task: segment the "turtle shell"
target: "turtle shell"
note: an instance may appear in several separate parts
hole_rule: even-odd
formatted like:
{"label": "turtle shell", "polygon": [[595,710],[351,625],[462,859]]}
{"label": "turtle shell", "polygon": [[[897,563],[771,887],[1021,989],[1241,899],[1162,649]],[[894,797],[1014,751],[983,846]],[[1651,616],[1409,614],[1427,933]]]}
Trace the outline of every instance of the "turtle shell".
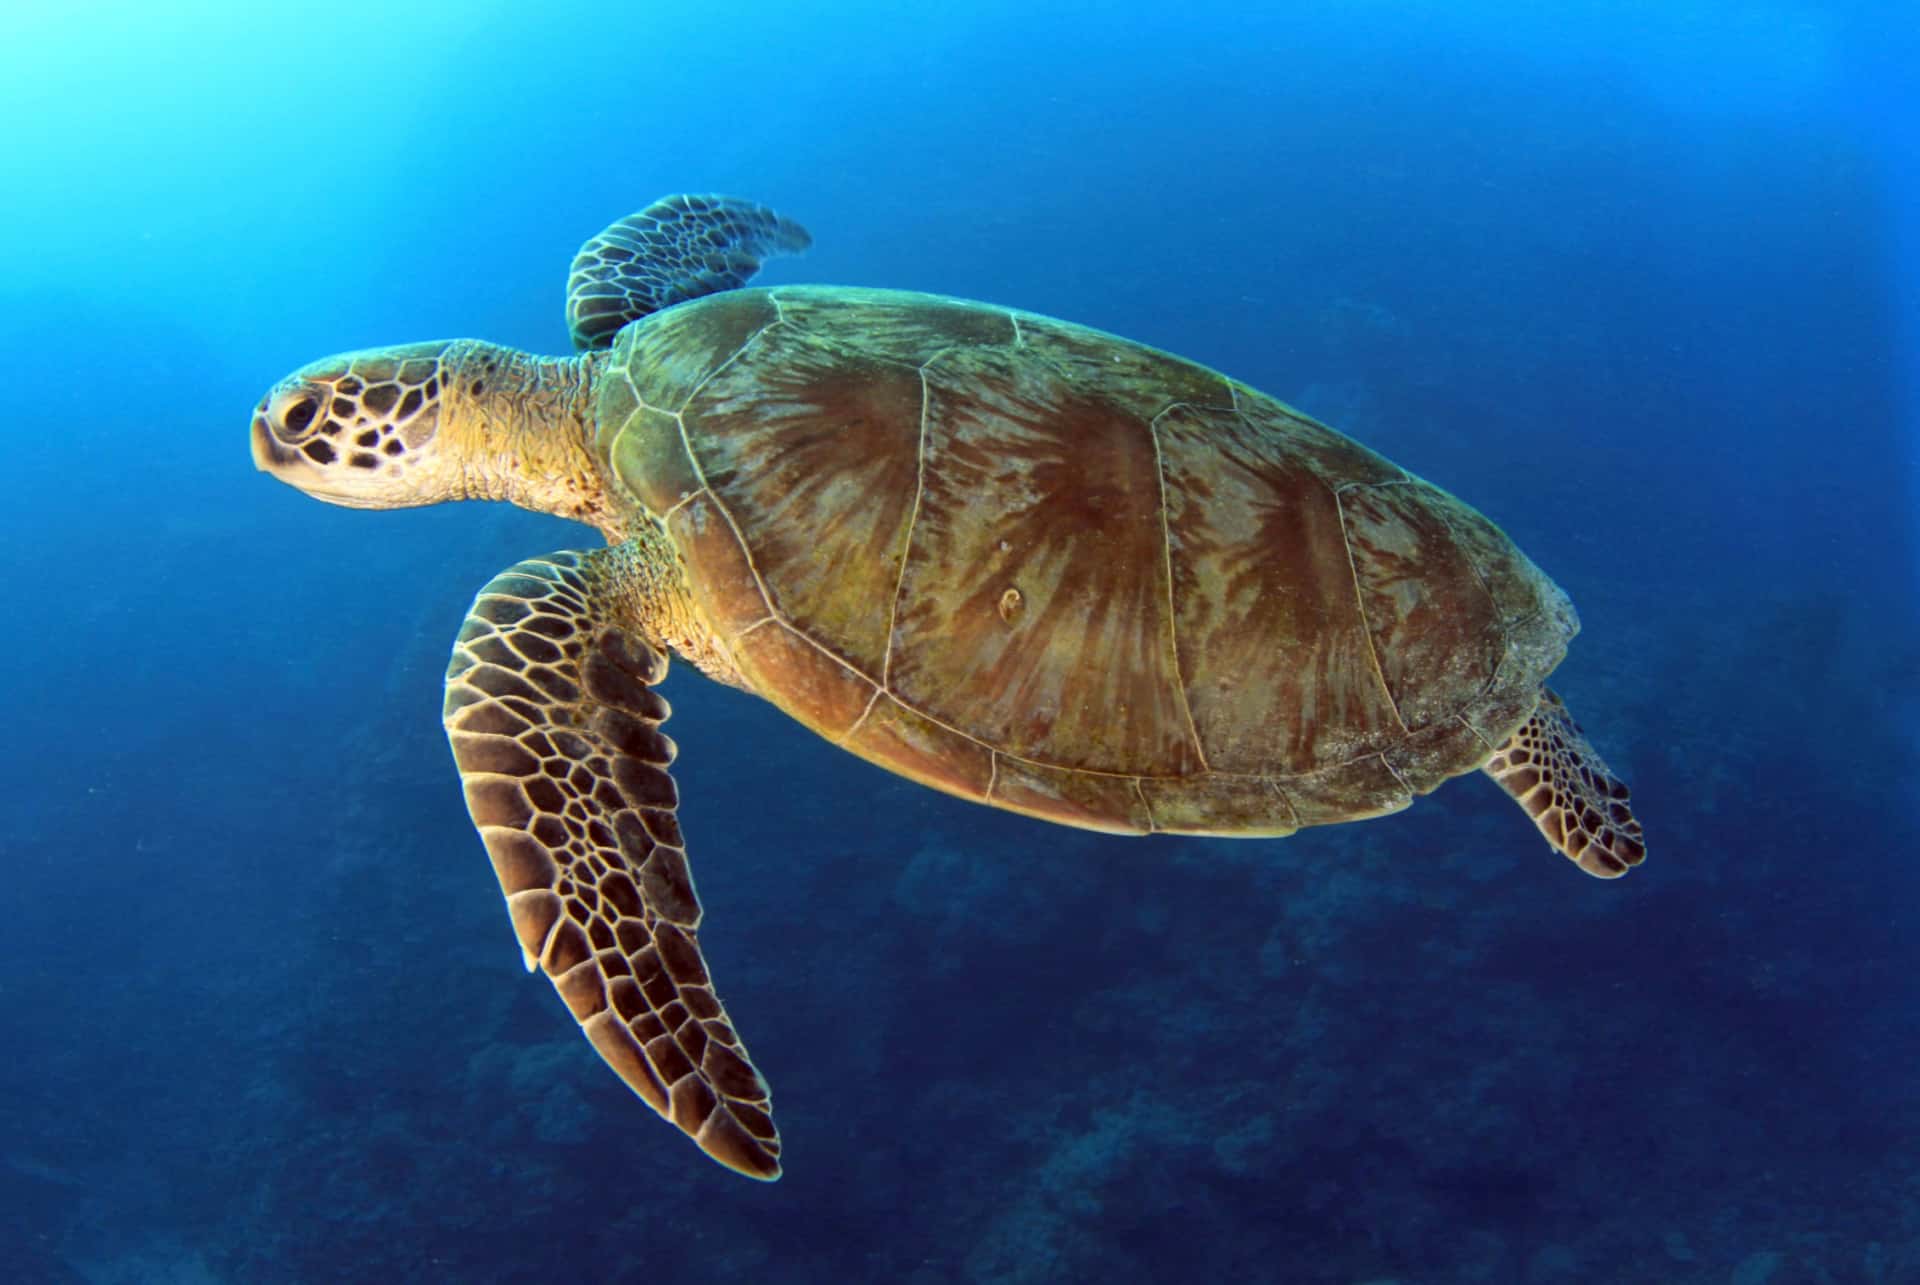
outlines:
{"label": "turtle shell", "polygon": [[1449,777],[1478,767],[1525,720],[1578,625],[1565,596],[1492,524],[1468,506],[1331,429],[1204,367],[1100,332],[1008,309],[923,294],[817,287],[730,291],[641,318],[619,334],[600,378],[597,448],[636,504],[661,521],[682,555],[694,608],[748,686],[834,743],[913,780],[967,798],[1062,823],[1110,831],[1269,835],[1396,810]]}

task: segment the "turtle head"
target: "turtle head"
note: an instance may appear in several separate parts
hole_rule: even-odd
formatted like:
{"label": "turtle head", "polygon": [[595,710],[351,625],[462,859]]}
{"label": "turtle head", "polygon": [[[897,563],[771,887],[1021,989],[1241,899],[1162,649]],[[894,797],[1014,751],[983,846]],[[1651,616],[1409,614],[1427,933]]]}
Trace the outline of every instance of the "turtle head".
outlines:
{"label": "turtle head", "polygon": [[444,393],[449,390],[465,341],[437,341],[339,354],[308,364],[276,384],[258,404],[252,423],[252,454],[258,468],[321,500],[352,507],[387,508],[429,504],[463,495],[462,466],[457,451],[441,448]]}
{"label": "turtle head", "polygon": [[311,362],[273,386],[257,406],[252,421],[252,455],[258,468],[317,498],[349,507],[382,509],[426,505],[454,499],[495,499],[595,525],[617,534],[622,520],[608,504],[608,489],[592,447],[598,353],[579,358],[544,358],[476,340],[462,339],[365,350]]}

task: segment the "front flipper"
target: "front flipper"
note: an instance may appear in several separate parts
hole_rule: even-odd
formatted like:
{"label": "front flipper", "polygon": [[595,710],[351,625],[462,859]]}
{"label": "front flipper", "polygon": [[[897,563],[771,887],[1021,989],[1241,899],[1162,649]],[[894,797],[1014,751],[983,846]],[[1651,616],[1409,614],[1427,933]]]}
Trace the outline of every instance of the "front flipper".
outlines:
{"label": "front flipper", "polygon": [[676,748],[659,729],[670,709],[653,688],[666,674],[666,656],[619,623],[620,547],[585,554],[565,552],[516,564],[481,590],[460,632],[447,677],[444,718],[472,816],[494,863],[528,967],[544,969],[597,1051],[633,1090],[722,1164],[756,1179],[778,1178],[780,1146],[766,1083],[755,1070],[715,994],[696,939],[701,915],[676,818],[677,791],[667,770]]}
{"label": "front flipper", "polygon": [[1616,878],[1645,859],[1642,828],[1628,805],[1629,788],[1615,776],[1572,719],[1560,697],[1544,687],[1534,713],[1482,768],[1527,811],[1549,843],[1590,874],[1603,878]]}
{"label": "front flipper", "polygon": [[639,317],[683,301],[742,286],[755,275],[766,257],[805,251],[812,239],[801,225],[763,206],[722,196],[675,195],[663,199],[616,222],[583,245],[572,263],[567,290],[567,322],[577,349],[607,348],[618,330]]}

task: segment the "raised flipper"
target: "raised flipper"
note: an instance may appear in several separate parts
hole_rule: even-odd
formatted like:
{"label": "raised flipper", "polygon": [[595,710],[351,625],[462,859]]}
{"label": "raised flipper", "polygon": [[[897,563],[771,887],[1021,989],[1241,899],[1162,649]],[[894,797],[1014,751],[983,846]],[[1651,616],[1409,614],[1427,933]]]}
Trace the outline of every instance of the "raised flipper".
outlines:
{"label": "raised flipper", "polygon": [[623,545],[590,553],[565,552],[518,563],[483,588],[461,629],[448,670],[444,718],[473,819],[492,858],[529,971],[544,969],[597,1051],[634,1091],[723,1165],[760,1180],[779,1177],[779,1138],[770,1114],[770,1096],[714,993],[696,938],[701,915],[676,818],[677,791],[667,769],[676,747],[659,729],[670,709],[653,688],[667,673],[665,654],[622,626]]}
{"label": "raised flipper", "polygon": [[1533,714],[1482,768],[1528,812],[1547,841],[1588,873],[1603,878],[1616,878],[1645,859],[1642,829],[1628,805],[1629,788],[1615,776],[1572,719],[1561,698],[1545,687]]}
{"label": "raised flipper", "polygon": [[677,195],[665,197],[641,211],[621,219],[584,244],[573,261],[567,288],[567,322],[577,349],[608,348],[615,333],[629,322],[675,303],[742,286],[755,275],[766,257],[805,251],[812,241],[804,227],[762,206],[722,196]]}

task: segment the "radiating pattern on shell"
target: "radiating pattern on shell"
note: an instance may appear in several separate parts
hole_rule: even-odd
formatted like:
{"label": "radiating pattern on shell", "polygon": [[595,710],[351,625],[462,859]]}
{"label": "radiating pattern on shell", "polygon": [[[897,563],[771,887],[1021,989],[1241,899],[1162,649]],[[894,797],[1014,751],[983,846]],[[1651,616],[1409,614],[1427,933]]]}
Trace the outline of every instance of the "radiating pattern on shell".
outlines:
{"label": "radiating pattern on shell", "polygon": [[1204,367],[1098,332],[1005,309],[900,292],[785,287],[731,292],[640,321],[618,337],[602,386],[597,449],[683,552],[696,605],[755,690],[844,747],[936,788],[1067,823],[1112,830],[1266,834],[1389,811],[1486,759],[1526,716],[1576,624],[1560,592],[1476,512],[1340,434]]}

